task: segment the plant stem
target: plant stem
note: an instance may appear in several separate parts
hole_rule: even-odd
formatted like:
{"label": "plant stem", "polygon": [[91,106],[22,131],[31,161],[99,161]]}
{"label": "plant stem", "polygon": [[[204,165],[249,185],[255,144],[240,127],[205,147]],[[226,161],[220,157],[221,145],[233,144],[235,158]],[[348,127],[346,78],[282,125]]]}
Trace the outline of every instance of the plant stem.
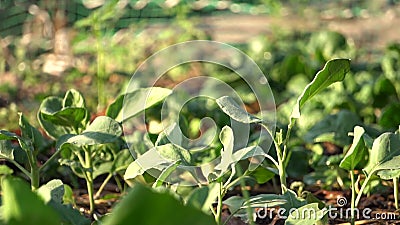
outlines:
{"label": "plant stem", "polygon": [[369,182],[369,181],[371,178],[373,174],[372,172],[370,175],[368,175],[364,181],[362,187],[361,185],[361,189],[360,189],[355,202],[355,207],[359,206],[358,205],[364,190]]}
{"label": "plant stem", "polygon": [[102,45],[101,34],[101,25],[95,23],[94,28],[94,34],[96,38],[97,58],[97,78],[98,98],[98,110],[102,109],[106,103],[106,98],[104,93],[105,89],[104,87],[105,71],[104,54],[104,50]]}
{"label": "plant stem", "polygon": [[24,168],[17,162],[15,160],[9,159],[8,160],[13,164],[20,170],[30,179],[31,179],[31,175],[30,172],[29,172]]}
{"label": "plant stem", "polygon": [[37,190],[39,188],[40,182],[39,183],[40,178],[39,174],[39,170],[36,164],[35,166],[31,167],[31,177],[32,175],[31,182],[31,186],[32,190]]}
{"label": "plant stem", "polygon": [[223,186],[222,181],[219,185],[219,193],[217,201],[217,208],[215,216],[215,220],[217,224],[217,225],[221,225],[222,223],[222,210],[223,204],[222,200],[223,196]]}
{"label": "plant stem", "polygon": [[399,177],[394,177],[396,178],[393,178],[394,191],[394,195],[395,205],[396,210],[400,209],[399,208],[398,200],[399,194],[398,190],[399,186]]}
{"label": "plant stem", "polygon": [[354,171],[352,170],[350,170],[351,186],[351,225],[355,225],[354,210],[355,212],[355,197],[356,193],[355,190],[355,186]]}
{"label": "plant stem", "polygon": [[[277,168],[279,172],[280,181],[281,185],[281,190],[283,195],[287,190],[286,176],[285,167],[285,163],[284,163],[286,155],[285,150],[282,153],[281,148],[278,143],[275,139],[274,136],[267,126],[263,124],[260,125],[265,128],[271,137],[273,141],[276,151],[278,159],[278,160],[277,164],[275,160],[274,159],[274,164],[276,163]],[[284,149],[286,149],[286,146],[287,140],[290,134],[290,130],[291,130],[293,125],[290,125],[293,123],[289,124],[288,130],[284,143]]]}
{"label": "plant stem", "polygon": [[285,139],[283,141],[283,152],[282,156],[283,160],[285,160],[287,152],[287,146],[289,138],[291,134],[291,131],[294,125],[295,125],[296,119],[293,118],[292,117],[288,126],[288,129],[286,133]]}
{"label": "plant stem", "polygon": [[283,195],[287,190],[286,175],[284,163],[283,159],[279,156],[278,155],[278,160],[279,166],[278,168],[280,180],[281,186],[281,191]]}
{"label": "plant stem", "polygon": [[231,181],[236,173],[235,165],[233,163],[231,166],[231,173],[228,179],[223,186],[225,189],[225,191],[229,191],[224,187],[227,187],[231,182]]}
{"label": "plant stem", "polygon": [[119,177],[117,176],[118,175],[114,176],[114,179],[116,183],[119,190],[120,193],[121,191],[121,193],[125,190],[124,187],[123,187]]}
{"label": "plant stem", "polygon": [[223,195],[224,193],[225,195],[227,191],[234,186],[242,179],[246,177],[247,176],[243,175],[238,177],[237,178],[228,184],[225,184],[224,189]]}
{"label": "plant stem", "polygon": [[92,216],[93,215],[95,203],[94,202],[94,196],[93,177],[93,164],[91,155],[91,151],[90,147],[86,147],[88,148],[84,148],[85,156],[85,167],[86,181],[88,194],[90,207],[89,212],[90,216]]}
{"label": "plant stem", "polygon": [[[250,202],[250,195],[246,188],[246,183],[244,179],[240,179],[240,183],[242,194],[244,198],[246,203],[247,203],[246,210],[248,216],[249,224],[250,225],[254,225],[253,214],[252,207],[251,209]],[[241,166],[238,164],[236,164],[236,170],[238,174],[239,177],[241,177],[243,176],[243,172]]]}
{"label": "plant stem", "polygon": [[29,151],[27,155],[28,156],[28,160],[30,165],[30,171],[31,177],[30,175],[31,183],[31,189],[34,190],[38,189],[39,187],[39,169],[32,151]]}
{"label": "plant stem", "polygon": [[39,168],[39,173],[49,164],[57,157],[60,151],[58,149],[43,165]]}
{"label": "plant stem", "polygon": [[102,184],[99,188],[94,197],[96,199],[98,198],[108,182],[112,177],[114,175],[111,173],[109,173],[105,180],[104,180]]}

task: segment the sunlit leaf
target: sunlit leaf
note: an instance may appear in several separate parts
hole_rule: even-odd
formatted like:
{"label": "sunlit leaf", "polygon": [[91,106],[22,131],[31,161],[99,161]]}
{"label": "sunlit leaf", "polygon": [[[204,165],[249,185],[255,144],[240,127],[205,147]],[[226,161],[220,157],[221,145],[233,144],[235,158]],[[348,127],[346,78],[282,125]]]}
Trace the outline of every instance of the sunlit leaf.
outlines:
{"label": "sunlit leaf", "polygon": [[389,133],[384,133],[377,138],[376,138],[371,149],[370,154],[368,165],[364,168],[364,172],[370,175],[377,171],[384,170],[389,170],[400,169],[400,163],[399,165],[400,155],[400,139],[397,134]]}
{"label": "sunlit leaf", "polygon": [[164,88],[156,87],[152,87],[150,88],[144,88],[138,89],[132,92],[125,93],[125,94],[120,96],[109,106],[107,110],[106,115],[114,119],[119,122],[123,122],[137,115],[147,109],[153,106],[162,101],[172,93],[172,90]]}
{"label": "sunlit leaf", "polygon": [[36,150],[41,150],[45,145],[45,140],[40,132],[28,122],[26,118],[20,112],[19,116],[20,116],[19,120],[19,124],[21,131],[22,137],[29,139],[30,139],[33,145]]}
{"label": "sunlit leaf", "polygon": [[301,109],[307,101],[324,89],[333,83],[344,80],[346,74],[350,69],[350,59],[334,59],[329,61],[325,64],[324,68],[318,72],[312,82],[307,85],[303,91],[301,95],[297,100],[296,104],[293,109],[291,116],[291,118],[300,118],[301,112],[300,114]]}
{"label": "sunlit leaf", "polygon": [[23,181],[17,178],[9,177],[3,178],[2,187],[2,200],[3,204],[2,209],[2,217],[7,224],[12,225],[26,225],[27,223],[32,224],[60,225],[61,223],[60,219],[55,210],[48,206],[46,206],[42,199],[30,190],[30,187]]}
{"label": "sunlit leaf", "polygon": [[248,113],[237,104],[231,97],[227,96],[223,96],[223,97],[217,99],[216,101],[218,105],[222,110],[224,112],[233,119],[239,122],[244,123],[255,123],[262,122],[262,120],[253,115],[252,115]]}
{"label": "sunlit leaf", "polygon": [[[113,210],[111,215],[105,219],[103,225],[121,225],[132,224],[133,220],[135,224],[146,225],[162,224],[165,225],[189,225],[187,224],[196,225],[212,225],[216,223],[213,218],[196,209],[191,206],[185,206],[168,193],[156,193],[149,189],[137,183],[128,194]],[[155,212],[157,212],[157,216],[153,216]]]}
{"label": "sunlit leaf", "polygon": [[354,135],[353,142],[350,148],[346,153],[344,157],[339,166],[340,167],[347,170],[354,170],[358,163],[364,159],[364,155],[366,154],[368,150],[365,145],[363,138],[363,136],[365,132],[364,128],[360,127],[361,126],[356,126],[354,129]]}
{"label": "sunlit leaf", "polygon": [[57,148],[63,147],[61,146],[68,143],[79,147],[87,145],[93,145],[109,143],[116,141],[118,137],[122,134],[122,129],[119,123],[109,117],[103,116],[99,116],[79,135],[68,134],[63,136],[58,139],[56,144]]}
{"label": "sunlit leaf", "polygon": [[210,208],[217,198],[220,193],[220,183],[214,182],[216,183],[211,183],[210,185],[197,188],[191,192],[186,203],[186,204],[202,210],[204,212],[209,214]]}

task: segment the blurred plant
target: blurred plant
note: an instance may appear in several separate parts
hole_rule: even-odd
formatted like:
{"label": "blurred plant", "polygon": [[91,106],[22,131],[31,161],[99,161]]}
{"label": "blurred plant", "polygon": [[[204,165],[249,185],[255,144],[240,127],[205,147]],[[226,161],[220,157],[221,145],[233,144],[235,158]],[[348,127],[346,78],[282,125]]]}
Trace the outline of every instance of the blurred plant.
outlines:
{"label": "blurred plant", "polygon": [[124,8],[126,4],[121,4],[120,0],[114,0],[110,1],[107,1],[104,5],[99,8],[95,10],[87,17],[76,22],[74,26],[78,28],[89,28],[96,42],[96,63],[97,67],[96,72],[97,83],[98,99],[98,105],[97,109],[100,110],[104,108],[107,102],[106,95],[106,89],[105,84],[108,77],[105,61],[105,47],[108,43],[104,39],[105,34],[108,30],[112,29],[113,26],[124,13]]}

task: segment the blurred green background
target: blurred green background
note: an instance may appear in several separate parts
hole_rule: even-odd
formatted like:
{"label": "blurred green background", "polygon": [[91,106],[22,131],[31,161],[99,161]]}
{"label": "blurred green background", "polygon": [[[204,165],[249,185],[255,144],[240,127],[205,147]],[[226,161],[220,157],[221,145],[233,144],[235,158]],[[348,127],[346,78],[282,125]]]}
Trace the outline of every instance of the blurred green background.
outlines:
{"label": "blurred green background", "polygon": [[[336,57],[352,58],[352,72],[358,75],[346,81],[347,98],[339,99],[334,96],[344,91],[339,87],[327,97],[333,101],[324,101],[325,113],[315,115],[313,121],[308,121],[304,126],[309,128],[334,108],[345,109],[358,114],[361,121],[391,128],[392,119],[381,121],[381,115],[389,105],[394,109],[398,107],[398,85],[400,55],[399,44],[400,7],[399,1],[393,0],[362,1],[352,0],[335,1],[293,0],[280,1],[276,0],[227,1],[209,0],[188,1],[170,0],[71,0],[67,1],[49,0],[33,1],[11,0],[0,0],[0,129],[17,129],[17,112],[22,111],[34,123],[37,110],[42,99],[50,95],[59,95],[72,87],[84,93],[91,111],[100,115],[104,113],[104,109],[124,88],[138,65],[155,52],[170,45],[184,41],[204,39],[229,43],[241,49],[254,59],[266,75],[273,89],[278,107],[278,118],[287,116],[286,103],[296,96],[326,61]],[[253,96],[238,77],[233,79],[229,70],[210,64],[193,63],[175,68],[167,73],[161,83],[169,88],[188,77],[206,74],[223,80],[234,86],[249,107],[248,111],[257,112]]]}

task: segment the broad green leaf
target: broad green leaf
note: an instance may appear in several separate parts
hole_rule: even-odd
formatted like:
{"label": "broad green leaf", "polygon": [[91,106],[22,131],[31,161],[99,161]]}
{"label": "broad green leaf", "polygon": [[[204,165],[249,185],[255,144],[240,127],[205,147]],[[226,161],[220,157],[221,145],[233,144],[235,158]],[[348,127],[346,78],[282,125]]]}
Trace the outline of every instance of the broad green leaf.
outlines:
{"label": "broad green leaf", "polygon": [[322,210],[318,208],[318,203],[312,203],[303,206],[292,212],[291,213],[288,217],[285,222],[285,225],[310,225],[315,224],[319,221],[323,219],[328,210]]}
{"label": "broad green leaf", "polygon": [[38,113],[38,119],[40,124],[44,129],[48,135],[56,139],[62,135],[72,133],[76,133],[79,128],[84,128],[89,120],[89,114],[86,108],[84,98],[78,91],[72,89],[67,91],[63,99],[59,97],[51,96],[46,98],[41,104]]}
{"label": "broad green leaf", "polygon": [[222,162],[215,167],[216,170],[221,170],[222,174],[224,171],[223,169],[225,169],[229,168],[229,166],[242,160],[257,156],[261,156],[265,155],[265,153],[263,149],[261,147],[257,146],[252,146],[237,150],[232,154],[231,160],[227,160],[223,162]]}
{"label": "broad green leaf", "polygon": [[364,159],[364,157],[368,150],[365,145],[363,138],[363,136],[365,132],[364,128],[360,127],[361,126],[356,126],[353,133],[354,135],[353,142],[350,148],[346,153],[344,157],[339,166],[340,167],[349,171],[354,170],[360,161]]}
{"label": "broad green leaf", "polygon": [[[153,225],[157,224],[170,225],[189,225],[187,224],[196,225],[212,225],[216,223],[213,218],[196,209],[191,206],[185,206],[168,193],[157,193],[148,188],[147,188],[142,185],[136,184],[124,199],[113,210],[111,215],[105,219],[103,225],[124,225],[133,223],[143,225]],[[153,215],[157,211],[157,216]]]}
{"label": "broad green leaf", "polygon": [[163,170],[159,176],[158,176],[156,181],[153,185],[152,187],[155,188],[161,187],[164,182],[176,169],[179,166],[180,162],[181,161],[176,161],[175,163],[171,164]]}
{"label": "broad green leaf", "polygon": [[400,169],[400,163],[399,165],[400,155],[400,138],[398,135],[391,133],[384,133],[377,138],[376,138],[371,149],[370,154],[368,165],[364,168],[364,172],[369,176],[374,173],[381,170],[389,170]]}
{"label": "broad green leaf", "polygon": [[[14,133],[8,131],[2,130],[0,130],[0,140],[10,141],[11,140],[16,140],[24,151],[28,152],[33,150],[32,142],[29,140],[25,138],[21,137]],[[12,155],[12,149],[9,149],[10,145],[11,147],[10,143],[4,142],[6,143],[2,145],[2,148],[4,148],[3,156],[5,157],[8,155],[9,157],[11,153]],[[8,151],[7,149],[8,147]]]}
{"label": "broad green leaf", "polygon": [[57,203],[62,203],[62,199],[64,194],[64,188],[63,184],[61,180],[56,179],[50,181],[46,184],[41,186],[37,191],[38,195],[41,196],[45,203],[50,203],[48,202],[53,201]]}
{"label": "broad green leaf", "polygon": [[180,161],[184,164],[188,165],[192,161],[190,152],[187,150],[177,145],[173,144],[165,144],[167,145],[157,146],[155,147],[162,157],[170,161]]}
{"label": "broad green leaf", "polygon": [[289,210],[299,208],[305,205],[306,205],[306,201],[303,199],[298,197],[293,191],[289,189],[282,195],[282,198],[286,200],[286,202],[282,207],[286,209],[286,211],[283,215],[288,216],[289,214]]}
{"label": "broad green leaf", "polygon": [[286,166],[286,173],[288,177],[302,177],[310,172],[310,161],[313,155],[310,150],[303,147],[297,146],[296,147],[292,147],[292,149],[288,152],[288,156],[286,157],[290,160],[288,160]]}
{"label": "broad green leaf", "polygon": [[45,203],[53,208],[58,214],[61,220],[62,224],[75,225],[86,225],[90,224],[90,221],[82,215],[75,209],[68,205],[63,204],[63,200],[65,191],[64,185],[61,180],[51,180],[46,184],[40,187],[37,192],[39,196],[41,196]]}
{"label": "broad green leaf", "polygon": [[150,88],[144,88],[138,89],[132,92],[127,93],[118,97],[108,108],[106,112],[106,115],[114,119],[119,122],[123,122],[137,115],[143,111],[157,104],[162,101],[168,96],[172,93],[172,90],[164,88],[156,87],[152,87]]}
{"label": "broad green leaf", "polygon": [[13,172],[13,170],[7,166],[5,165],[0,165],[0,176],[7,175],[11,175]]}
{"label": "broad green leaf", "polygon": [[87,127],[83,133],[92,132],[94,132],[118,136],[122,135],[122,129],[119,123],[113,119],[109,117],[105,116],[99,116]]}
{"label": "broad green leaf", "polygon": [[55,211],[50,207],[45,205],[41,198],[30,190],[29,186],[23,181],[17,178],[9,177],[3,178],[2,187],[2,200],[3,204],[2,209],[2,217],[8,225],[18,225],[35,224],[58,225],[62,224],[59,217]]}
{"label": "broad green leaf", "polygon": [[323,209],[326,205],[325,203],[313,195],[311,192],[307,191],[303,191],[301,194],[303,199],[304,198],[307,202],[308,204],[313,203],[317,203],[319,208],[319,209]]}
{"label": "broad green leaf", "polygon": [[93,145],[109,143],[116,141],[118,137],[122,134],[122,129],[119,123],[109,117],[103,116],[98,116],[81,134],[77,135],[68,134],[61,137],[57,141],[56,147],[61,148],[63,144],[69,143],[79,147],[89,145]]}
{"label": "broad green leaf", "polygon": [[221,110],[233,119],[239,122],[248,124],[251,123],[257,123],[262,122],[262,120],[253,115],[250,114],[243,109],[229,96],[224,96],[222,97],[217,99],[216,101]]}
{"label": "broad green leaf", "polygon": [[399,113],[400,109],[400,105],[399,103],[395,103],[389,105],[383,109],[379,120],[378,124],[385,128],[393,128],[397,127],[400,123],[400,117]]}
{"label": "broad green leaf", "polygon": [[221,151],[221,160],[220,164],[216,166],[216,170],[221,170],[222,173],[225,173],[228,169],[231,164],[235,162],[233,158],[234,137],[233,132],[231,128],[227,126],[224,126],[220,133],[220,139],[223,145],[223,149]]}
{"label": "broad green leaf", "polygon": [[348,133],[353,131],[354,127],[362,124],[360,118],[354,113],[347,110],[340,110],[338,113],[329,115],[325,117],[314,125],[304,136],[304,140],[310,143],[319,142],[330,142],[342,147],[351,144],[352,138],[348,136]]}
{"label": "broad green leaf", "polygon": [[210,185],[197,188],[191,192],[185,205],[189,205],[202,210],[203,212],[208,213],[210,212],[210,208],[212,205],[216,200],[220,192],[220,186],[221,184],[217,182],[213,183],[210,184]]}
{"label": "broad green leaf", "polygon": [[64,126],[53,124],[52,122],[48,121],[44,118],[44,114],[46,114],[51,113],[49,114],[55,113],[60,110],[62,109],[62,105],[63,99],[62,99],[58,97],[48,97],[42,102],[39,108],[38,114],[37,115],[39,123],[43,129],[44,129],[48,136],[52,137],[53,139],[57,139],[63,135],[68,134],[75,133],[75,132],[71,126]]}
{"label": "broad green leaf", "polygon": [[65,107],[71,107],[86,108],[86,106],[84,98],[81,94],[81,93],[74,89],[71,89],[67,91],[63,100],[62,106]]}
{"label": "broad green leaf", "polygon": [[125,172],[124,177],[125,180],[132,179],[140,175],[143,175],[146,170],[153,168],[157,168],[161,170],[162,170],[166,167],[161,167],[161,165],[167,163],[172,163],[161,156],[159,152],[157,152],[156,148],[152,148],[146,152],[129,165]]}
{"label": "broad green leaf", "polygon": [[45,140],[40,132],[28,122],[21,112],[19,115],[20,116],[19,121],[19,126],[21,130],[22,137],[29,139],[30,139],[33,144],[34,148],[37,150],[41,150],[45,145]]}
{"label": "broad green leaf", "polygon": [[63,203],[65,204],[69,204],[75,207],[75,201],[74,194],[72,189],[69,185],[65,184],[64,183],[64,188]]}
{"label": "broad green leaf", "polygon": [[258,184],[263,184],[267,182],[272,179],[275,175],[278,175],[278,171],[276,169],[272,168],[266,168],[262,166],[260,166],[250,173],[251,178],[252,177],[254,177]]}
{"label": "broad green leaf", "polygon": [[78,128],[83,121],[84,121],[87,116],[87,111],[85,108],[71,107],[67,107],[55,112],[51,113],[47,112],[45,107],[41,112],[42,118],[47,121],[55,125]]}
{"label": "broad green leaf", "polygon": [[236,163],[242,160],[256,156],[263,155],[265,154],[261,147],[257,146],[252,146],[237,150],[233,152],[234,142],[234,136],[233,132],[231,128],[225,125],[220,133],[220,139],[223,145],[223,149],[221,151],[221,162],[217,165],[216,165],[215,169],[220,171],[220,174],[223,175],[229,169],[231,165]]}
{"label": "broad green leaf", "polygon": [[223,201],[223,204],[228,206],[229,208],[230,213],[235,213],[239,211],[242,207],[244,202],[245,202],[244,198],[240,196],[233,196]]}
{"label": "broad green leaf", "polygon": [[297,100],[296,104],[293,109],[291,116],[293,119],[300,118],[301,112],[300,114],[301,109],[307,101],[317,94],[322,90],[327,87],[333,83],[344,80],[346,74],[350,69],[350,59],[334,59],[329,61],[325,64],[324,68],[318,72],[312,82],[308,84],[305,88],[303,92]]}
{"label": "broad green leaf", "polygon": [[9,140],[2,140],[0,134],[0,158],[11,159],[9,160],[14,160],[14,150]]}
{"label": "broad green leaf", "polygon": [[150,169],[156,169],[162,171],[167,168],[170,164],[174,164],[179,161],[179,162],[188,165],[191,161],[191,155],[189,151],[178,146],[173,144],[165,144],[167,145],[158,146],[154,147],[147,151],[142,155],[138,157],[135,161],[130,164],[126,170],[124,177],[124,179],[132,179],[139,175],[141,175],[146,171]]}
{"label": "broad green leaf", "polygon": [[382,170],[377,172],[377,175],[382,179],[386,180],[390,180],[397,177],[400,177],[400,169],[397,169],[393,170]]}
{"label": "broad green leaf", "polygon": [[94,166],[93,175],[93,179],[95,179],[99,176],[104,174],[113,173],[113,162],[111,161],[104,161]]}

